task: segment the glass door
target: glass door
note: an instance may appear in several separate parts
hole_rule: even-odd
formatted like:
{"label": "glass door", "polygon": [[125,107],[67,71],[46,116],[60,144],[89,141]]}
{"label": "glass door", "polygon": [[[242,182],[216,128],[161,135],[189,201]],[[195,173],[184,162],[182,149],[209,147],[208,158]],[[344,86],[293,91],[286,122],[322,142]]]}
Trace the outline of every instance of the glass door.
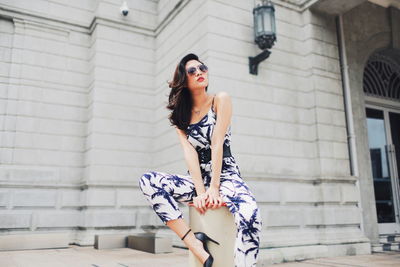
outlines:
{"label": "glass door", "polygon": [[400,233],[400,223],[399,212],[400,205],[399,171],[398,167],[400,160],[400,113],[385,108],[371,107],[367,107],[366,110],[367,119],[368,139],[371,161],[371,166],[373,178],[375,195],[375,200],[380,234]]}

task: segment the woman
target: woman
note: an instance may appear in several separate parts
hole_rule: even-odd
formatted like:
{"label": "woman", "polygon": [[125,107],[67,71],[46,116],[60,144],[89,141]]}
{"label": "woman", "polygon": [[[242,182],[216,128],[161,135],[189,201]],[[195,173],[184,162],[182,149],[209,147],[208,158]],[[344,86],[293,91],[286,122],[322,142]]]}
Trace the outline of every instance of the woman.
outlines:
{"label": "woman", "polygon": [[170,122],[174,125],[184,152],[188,170],[186,175],[152,171],[145,173],[141,178],[139,183],[142,191],[161,220],[177,234],[204,266],[212,266],[213,256],[208,252],[207,241],[215,241],[202,232],[193,233],[183,218],[176,202],[192,202],[197,211],[203,214],[209,209],[215,209],[220,207],[225,203],[234,216],[237,229],[234,256],[235,267],[256,266],[262,223],[260,213],[255,198],[242,178],[239,168],[230,152],[232,103],[229,95],[225,92],[220,92],[214,95],[208,94],[208,69],[205,64],[201,62],[195,54],[189,54],[182,58],[176,68],[172,82],[169,82],[170,91],[168,109],[172,110],[169,118]]}

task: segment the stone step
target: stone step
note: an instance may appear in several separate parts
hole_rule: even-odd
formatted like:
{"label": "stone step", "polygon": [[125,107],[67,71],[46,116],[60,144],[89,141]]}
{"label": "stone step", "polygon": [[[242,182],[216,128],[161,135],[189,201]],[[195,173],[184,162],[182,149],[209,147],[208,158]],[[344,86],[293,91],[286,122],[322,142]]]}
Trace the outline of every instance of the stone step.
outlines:
{"label": "stone step", "polygon": [[385,243],[387,244],[383,244],[383,250],[386,251],[400,250],[400,244],[398,243]]}
{"label": "stone step", "polygon": [[127,247],[127,235],[125,234],[96,234],[95,237],[94,249],[108,249],[123,248]]}
{"label": "stone step", "polygon": [[396,242],[400,242],[400,234],[391,234],[389,235],[380,235],[379,239],[380,241],[380,243],[385,243]]}
{"label": "stone step", "polygon": [[388,243],[372,244],[372,252],[376,252],[391,251],[399,251],[400,253],[400,243],[396,242],[394,243]]}
{"label": "stone step", "polygon": [[94,249],[111,249],[124,248],[126,247],[147,252],[154,253],[168,253],[172,252],[172,237],[162,236],[157,235],[154,233],[140,233],[136,234],[99,234],[95,235]]}
{"label": "stone step", "polygon": [[59,232],[57,233],[42,233],[22,234],[18,234],[0,235],[0,251],[7,250],[23,250],[34,249],[67,248],[69,245],[69,232]]}
{"label": "stone step", "polygon": [[382,252],[383,250],[383,245],[381,244],[372,244],[371,247],[371,249],[373,253],[376,252]]}
{"label": "stone step", "polygon": [[127,245],[129,248],[139,250],[156,254],[157,253],[169,253],[173,252],[172,245],[172,238],[168,237],[164,237],[158,236],[154,234],[148,233],[142,233],[140,234],[130,235],[126,238],[128,238],[128,243]]}

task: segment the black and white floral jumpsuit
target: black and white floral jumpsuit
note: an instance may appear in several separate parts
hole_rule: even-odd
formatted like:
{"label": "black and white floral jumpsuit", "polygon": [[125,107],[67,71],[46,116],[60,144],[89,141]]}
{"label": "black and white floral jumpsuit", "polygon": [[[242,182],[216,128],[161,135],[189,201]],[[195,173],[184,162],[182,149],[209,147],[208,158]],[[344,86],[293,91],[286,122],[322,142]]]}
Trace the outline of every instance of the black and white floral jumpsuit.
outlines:
{"label": "black and white floral jumpsuit", "polygon": [[[236,267],[241,267],[256,266],[259,249],[260,236],[262,224],[261,215],[254,196],[242,178],[239,168],[233,156],[223,157],[220,178],[220,195],[234,217],[237,228],[234,250],[234,261]],[[186,175],[178,174],[173,174],[157,171],[150,171],[144,174],[140,179],[139,184],[143,193],[160,219],[161,219],[165,225],[167,221],[182,218],[182,213],[179,208],[177,202],[191,202],[196,194],[195,187],[188,169]],[[213,97],[213,103],[208,113],[197,123],[189,125],[187,131],[187,139],[194,146],[197,151],[201,149],[211,149],[211,138],[216,121],[216,114],[213,107],[214,99]],[[204,163],[199,163],[204,184],[206,189],[210,186],[211,178],[212,160]],[[230,146],[231,138],[231,126],[229,126],[224,141],[225,145]]]}

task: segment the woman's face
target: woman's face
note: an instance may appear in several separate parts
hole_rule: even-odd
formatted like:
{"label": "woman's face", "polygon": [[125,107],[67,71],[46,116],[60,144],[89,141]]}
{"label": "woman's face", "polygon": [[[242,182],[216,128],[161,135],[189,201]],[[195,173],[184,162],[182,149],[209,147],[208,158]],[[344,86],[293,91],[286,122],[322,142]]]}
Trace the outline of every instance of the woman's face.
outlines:
{"label": "woman's face", "polygon": [[[205,72],[204,72],[200,70],[200,65],[201,67],[202,63],[196,60],[191,60],[187,62],[185,67],[186,71],[187,81],[187,87],[192,90],[203,88],[204,88],[209,85],[208,84],[208,72],[206,69]],[[191,74],[187,72],[192,68],[195,68],[195,72]]]}

